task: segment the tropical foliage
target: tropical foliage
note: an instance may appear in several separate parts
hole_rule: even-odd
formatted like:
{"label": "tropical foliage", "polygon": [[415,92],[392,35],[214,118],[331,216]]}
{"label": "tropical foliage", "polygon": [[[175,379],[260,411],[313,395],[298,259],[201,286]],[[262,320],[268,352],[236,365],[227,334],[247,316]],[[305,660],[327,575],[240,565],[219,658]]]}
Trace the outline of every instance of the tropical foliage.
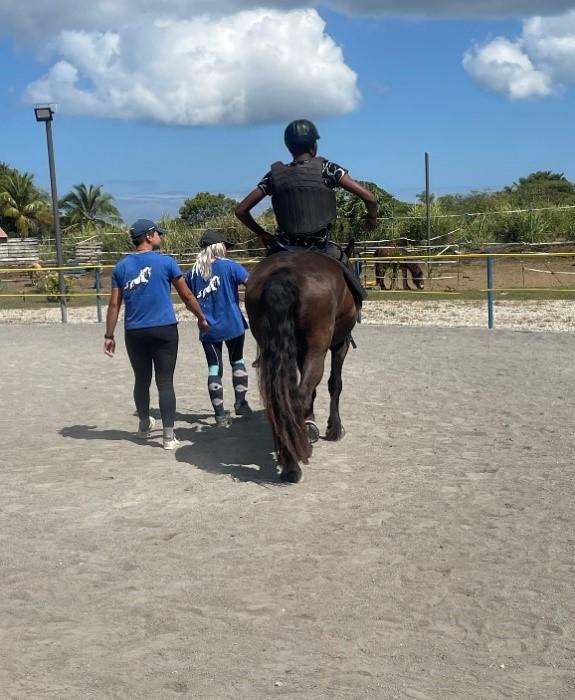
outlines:
{"label": "tropical foliage", "polygon": [[[362,201],[355,196],[343,189],[337,189],[336,194],[338,217],[337,223],[333,228],[333,236],[339,241],[343,241],[353,237],[357,239],[369,237],[376,240],[381,232],[381,225],[374,231],[367,232],[365,226],[366,210]],[[405,211],[408,206],[396,199],[388,192],[375,183],[367,181],[360,181],[360,184],[374,194],[378,204],[378,217],[383,218],[388,218]]]}
{"label": "tropical foliage", "polygon": [[0,168],[0,214],[4,224],[9,231],[14,231],[22,238],[26,238],[32,233],[36,234],[44,227],[48,227],[51,220],[51,212],[47,195],[35,186],[33,176],[29,173],[21,173],[1,163]]}
{"label": "tropical foliage", "polygon": [[90,226],[101,227],[121,223],[121,216],[114,203],[114,199],[112,195],[103,191],[102,185],[86,185],[82,183],[74,186],[72,190],[62,198],[59,204],[61,209],[64,227],[78,229],[83,231]]}
{"label": "tropical foliage", "polygon": [[[575,240],[575,185],[563,173],[536,171],[497,191],[478,191],[431,197],[431,236],[437,245],[462,243],[507,242],[541,242],[559,240]],[[421,195],[416,202],[402,202],[376,183],[362,182],[376,196],[379,206],[379,224],[377,230],[368,232],[365,227],[365,209],[362,202],[342,189],[337,191],[338,220],[332,231],[333,237],[340,241],[353,237],[357,239],[427,241],[427,225],[425,204]],[[161,224],[172,232],[165,241],[168,251],[192,258],[198,246],[202,227],[221,228],[230,240],[253,252],[260,248],[252,233],[233,216],[236,201],[220,193],[199,192],[185,200],[177,218],[165,217]],[[112,196],[99,185],[78,184],[60,202],[67,255],[73,255],[75,234],[101,237],[103,248],[110,260],[131,248]],[[33,176],[0,162],[0,226],[12,236],[38,235],[43,238],[53,230],[49,196],[35,184]],[[273,210],[268,208],[255,217],[266,230],[273,232],[277,228]]]}

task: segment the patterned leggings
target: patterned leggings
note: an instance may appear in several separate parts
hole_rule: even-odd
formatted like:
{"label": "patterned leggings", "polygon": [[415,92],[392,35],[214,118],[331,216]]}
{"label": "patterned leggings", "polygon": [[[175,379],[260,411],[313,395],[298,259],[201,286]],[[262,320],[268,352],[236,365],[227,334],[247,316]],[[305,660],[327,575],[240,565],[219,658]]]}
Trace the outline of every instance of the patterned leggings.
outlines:
{"label": "patterned leggings", "polygon": [[[216,416],[221,416],[225,415],[222,380],[223,372],[223,341],[202,343],[208,365],[208,389],[211,402]],[[245,403],[248,386],[248,375],[243,357],[245,334],[225,341],[228,350],[229,360],[232,367],[232,378],[235,396],[235,406],[238,407]]]}

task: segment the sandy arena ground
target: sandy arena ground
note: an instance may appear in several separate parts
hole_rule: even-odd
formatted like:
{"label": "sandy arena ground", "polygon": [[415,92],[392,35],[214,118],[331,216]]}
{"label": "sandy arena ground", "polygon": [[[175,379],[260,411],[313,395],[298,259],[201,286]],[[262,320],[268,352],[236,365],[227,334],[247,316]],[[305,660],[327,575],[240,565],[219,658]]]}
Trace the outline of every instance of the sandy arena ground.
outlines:
{"label": "sandy arena ground", "polygon": [[[160,449],[159,430],[147,445],[135,441],[130,370],[122,344],[113,361],[101,354],[102,326],[86,325],[3,325],[0,335],[3,450],[0,455],[0,697],[4,700],[164,700],[184,698],[207,700],[500,700],[566,700],[575,697],[575,643],[573,430],[574,342],[572,334],[361,326],[344,371],[342,418],[348,434],[342,444],[318,443],[302,485],[281,487],[277,481],[271,437],[261,411],[250,420],[236,419],[229,431],[215,429],[210,415],[202,358],[191,323],[181,328],[181,357],[177,371],[178,433],[184,445],[173,454]],[[322,426],[327,418],[327,392],[323,386],[318,401]],[[246,357],[254,359],[251,340]]]}

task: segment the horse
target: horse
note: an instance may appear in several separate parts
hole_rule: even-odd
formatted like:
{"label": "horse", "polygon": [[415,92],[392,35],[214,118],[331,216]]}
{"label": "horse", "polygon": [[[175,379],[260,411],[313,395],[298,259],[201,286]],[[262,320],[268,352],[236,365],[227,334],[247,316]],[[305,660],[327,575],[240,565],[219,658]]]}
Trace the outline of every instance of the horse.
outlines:
{"label": "horse", "polygon": [[[314,407],[317,386],[322,379],[327,352],[331,350],[331,371],[328,383],[330,398],[330,411],[325,440],[338,441],[345,435],[339,412],[339,401],[342,389],[342,369],[351,341],[351,332],[357,321],[358,307],[348,286],[340,262],[320,252],[290,250],[271,255],[259,262],[246,284],[245,303],[251,329],[258,345],[258,376],[261,396],[272,429],[282,482],[297,483],[304,478],[300,463],[307,464],[312,452],[312,443],[319,439],[319,429],[315,422]],[[344,250],[348,260],[353,253],[353,241]]]}
{"label": "horse", "polygon": [[[384,278],[387,268],[391,266],[391,281],[389,289],[397,289],[397,284],[398,270],[401,269],[402,273],[404,290],[410,290],[411,288],[408,283],[408,277],[407,272],[410,271],[414,283],[418,289],[424,289],[424,274],[420,264],[404,261],[393,260],[389,262],[382,262],[380,261],[375,263],[375,273],[376,281],[380,286],[382,290],[386,290]],[[405,248],[392,246],[394,247],[380,247],[375,250],[374,257],[378,258],[408,256],[409,252]]]}

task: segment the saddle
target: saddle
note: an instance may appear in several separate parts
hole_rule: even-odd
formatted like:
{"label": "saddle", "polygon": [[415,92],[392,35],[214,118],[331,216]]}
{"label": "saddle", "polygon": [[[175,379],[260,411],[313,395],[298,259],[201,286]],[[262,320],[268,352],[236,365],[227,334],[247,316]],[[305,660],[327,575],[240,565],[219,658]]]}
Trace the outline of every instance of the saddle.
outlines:
{"label": "saddle", "polygon": [[301,239],[283,234],[278,234],[268,250],[267,256],[282,252],[300,252],[306,250],[312,252],[319,252],[337,261],[342,269],[343,274],[357,306],[361,307],[363,301],[367,298],[367,294],[358,277],[349,267],[349,259],[344,250],[336,243],[328,239],[327,235],[321,236],[308,236]]}

